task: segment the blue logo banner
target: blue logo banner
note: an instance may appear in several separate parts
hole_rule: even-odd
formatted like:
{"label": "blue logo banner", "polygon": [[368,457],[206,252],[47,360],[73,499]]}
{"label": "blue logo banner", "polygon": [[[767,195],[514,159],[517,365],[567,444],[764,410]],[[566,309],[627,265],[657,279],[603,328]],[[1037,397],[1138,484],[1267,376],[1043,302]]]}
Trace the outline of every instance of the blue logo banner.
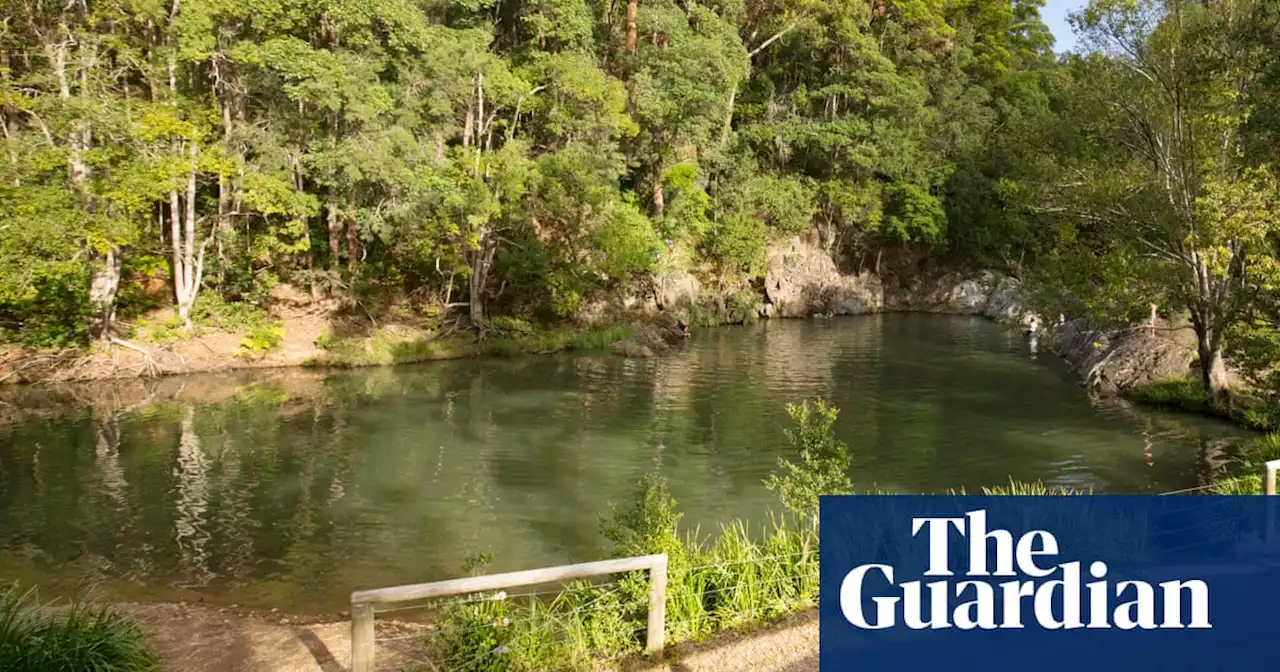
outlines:
{"label": "blue logo banner", "polygon": [[1174,496],[826,496],[820,500],[820,669],[824,672],[1016,671],[1079,672],[1191,671],[1280,668],[1280,526],[1276,525],[1278,497]]}

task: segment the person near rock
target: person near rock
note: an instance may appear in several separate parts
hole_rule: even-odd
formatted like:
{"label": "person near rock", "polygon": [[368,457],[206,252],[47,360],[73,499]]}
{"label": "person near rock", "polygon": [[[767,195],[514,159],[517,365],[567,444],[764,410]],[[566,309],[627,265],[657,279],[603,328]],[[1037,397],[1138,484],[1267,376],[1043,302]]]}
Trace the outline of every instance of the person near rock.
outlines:
{"label": "person near rock", "polygon": [[1151,336],[1155,336],[1156,332],[1156,324],[1158,316],[1158,307],[1156,303],[1150,303],[1149,306],[1150,310],[1150,314],[1147,327],[1147,331]]}
{"label": "person near rock", "polygon": [[690,333],[689,326],[681,319],[677,317],[677,326],[680,331],[683,338],[687,339],[690,337]]}

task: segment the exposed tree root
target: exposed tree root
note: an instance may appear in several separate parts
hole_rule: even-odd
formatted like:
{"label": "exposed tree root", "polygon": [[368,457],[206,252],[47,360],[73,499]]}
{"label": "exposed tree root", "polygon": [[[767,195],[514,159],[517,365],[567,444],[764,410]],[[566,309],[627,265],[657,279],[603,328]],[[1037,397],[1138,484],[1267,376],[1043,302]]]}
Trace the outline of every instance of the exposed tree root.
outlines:
{"label": "exposed tree root", "polygon": [[154,377],[160,375],[160,368],[152,355],[149,351],[142,347],[115,337],[109,337],[108,342],[114,345],[138,352],[143,356],[143,362],[141,372],[150,377]]}

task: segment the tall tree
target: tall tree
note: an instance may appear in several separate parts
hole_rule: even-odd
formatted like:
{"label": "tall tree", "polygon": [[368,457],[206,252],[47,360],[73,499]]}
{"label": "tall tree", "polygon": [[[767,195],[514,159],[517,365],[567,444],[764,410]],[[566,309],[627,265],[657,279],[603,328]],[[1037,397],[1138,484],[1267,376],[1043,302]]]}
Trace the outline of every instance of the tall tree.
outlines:
{"label": "tall tree", "polygon": [[1128,296],[1131,303],[1143,305],[1161,295],[1174,306],[1186,310],[1197,337],[1200,369],[1206,390],[1218,397],[1228,397],[1230,388],[1223,355],[1224,333],[1241,320],[1253,293],[1276,272],[1274,236],[1280,230],[1279,197],[1268,165],[1246,152],[1246,124],[1252,113],[1251,91],[1257,85],[1262,65],[1255,50],[1236,38],[1241,27],[1253,22],[1263,3],[1241,0],[1201,3],[1178,0],[1095,0],[1076,20],[1088,43],[1102,53],[1077,60],[1075,94],[1083,103],[1076,110],[1087,117],[1076,127],[1091,143],[1085,158],[1064,168],[1046,187],[1046,212],[1063,216],[1070,233],[1066,246],[1088,249],[1074,258],[1110,261],[1080,276],[1074,291],[1089,293],[1084,284],[1101,283],[1116,289],[1146,287],[1147,296]]}

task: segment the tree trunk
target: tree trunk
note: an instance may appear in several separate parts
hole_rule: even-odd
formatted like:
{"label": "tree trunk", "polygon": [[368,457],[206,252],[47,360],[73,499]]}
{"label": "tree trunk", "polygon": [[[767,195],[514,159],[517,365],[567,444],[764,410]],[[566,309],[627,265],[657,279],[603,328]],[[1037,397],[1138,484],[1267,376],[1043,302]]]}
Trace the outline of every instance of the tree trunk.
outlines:
{"label": "tree trunk", "polygon": [[1197,325],[1195,330],[1197,337],[1198,352],[1200,360],[1199,364],[1204,388],[1213,399],[1220,400],[1228,400],[1231,392],[1229,380],[1222,351],[1221,338],[1216,330]]}
{"label": "tree trunk", "polygon": [[472,253],[471,272],[469,279],[468,295],[469,301],[469,316],[473,327],[483,330],[483,326],[485,322],[484,295],[488,272],[488,262],[491,257],[490,248],[492,244],[487,226],[482,226],[479,232],[479,238],[476,250]]}
{"label": "tree trunk", "polygon": [[719,147],[724,148],[727,144],[731,134],[732,122],[737,91],[737,86],[731,89],[727,104],[727,108],[724,122],[719,140]]}
{"label": "tree trunk", "polygon": [[625,46],[627,54],[635,54],[637,46],[637,20],[638,0],[628,0],[626,12],[626,42]]}
{"label": "tree trunk", "polygon": [[664,191],[660,174],[655,179],[652,188],[652,203],[654,216],[659,218],[664,216],[665,206],[665,198]]}
{"label": "tree trunk", "polygon": [[109,338],[115,315],[115,301],[121,278],[122,261],[118,248],[111,244],[107,250],[102,266],[95,270],[91,281],[90,292],[90,300],[94,313],[93,335],[99,338]]}
{"label": "tree trunk", "polygon": [[353,190],[349,196],[348,202],[349,206],[346,221],[346,231],[347,253],[348,254],[347,265],[348,272],[354,274],[358,258],[358,245],[356,224],[355,217],[355,195]]}
{"label": "tree trunk", "polygon": [[176,191],[170,193],[171,227],[173,254],[175,300],[178,316],[187,330],[192,329],[191,312],[198,295],[202,279],[205,251],[211,237],[197,245],[197,223],[195,203],[196,199],[198,145],[192,143],[190,150],[190,163],[184,195],[181,199]]}
{"label": "tree trunk", "polygon": [[343,227],[341,215],[335,201],[330,200],[326,206],[328,214],[328,227],[329,269],[335,271],[339,269],[340,255],[340,241]]}

